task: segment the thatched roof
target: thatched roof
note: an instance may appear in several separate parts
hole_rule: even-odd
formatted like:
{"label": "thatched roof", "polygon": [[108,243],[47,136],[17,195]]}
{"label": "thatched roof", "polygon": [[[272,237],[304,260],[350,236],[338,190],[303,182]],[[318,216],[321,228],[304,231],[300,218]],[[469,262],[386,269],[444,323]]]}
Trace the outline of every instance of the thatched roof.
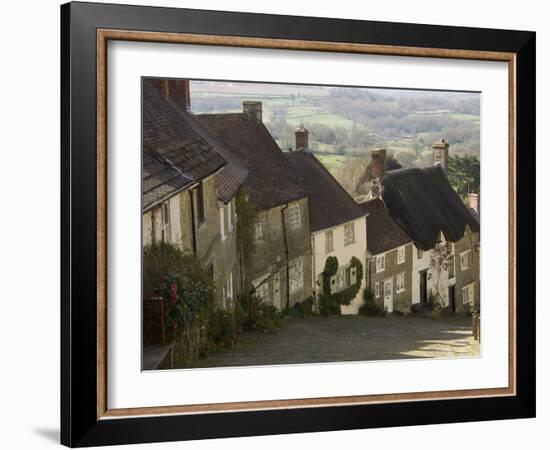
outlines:
{"label": "thatched roof", "polygon": [[416,168],[396,170],[388,173],[382,181],[383,190],[382,196],[391,216],[395,221],[415,242],[418,247],[424,250],[433,249],[442,231],[446,240],[453,242],[460,240],[464,235],[467,224],[474,231],[479,231],[479,224],[469,211],[461,199],[451,186],[446,175],[440,166],[435,166],[428,168],[420,169]]}

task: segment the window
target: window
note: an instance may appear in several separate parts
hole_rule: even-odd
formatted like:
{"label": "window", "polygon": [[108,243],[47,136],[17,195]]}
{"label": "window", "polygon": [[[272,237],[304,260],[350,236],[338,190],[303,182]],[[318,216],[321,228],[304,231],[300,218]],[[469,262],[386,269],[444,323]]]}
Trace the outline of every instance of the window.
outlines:
{"label": "window", "polygon": [[261,240],[263,237],[263,228],[262,223],[261,221],[257,221],[254,226],[254,239],[257,240]]}
{"label": "window", "polygon": [[234,273],[230,272],[228,277],[227,282],[226,297],[229,301],[233,300],[233,274]]}
{"label": "window", "polygon": [[405,291],[405,273],[401,273],[396,276],[396,291],[399,292]]}
{"label": "window", "polygon": [[351,244],[355,242],[354,223],[349,224],[345,225],[344,230],[344,244],[347,245]]}
{"label": "window", "polygon": [[296,229],[301,227],[301,215],[300,208],[299,204],[293,204],[295,205],[290,206],[288,212],[289,222],[291,230],[292,229]]}
{"label": "window", "polygon": [[162,205],[161,210],[161,242],[171,242],[170,235],[170,212],[169,203],[167,202]]}
{"label": "window", "polygon": [[423,250],[419,248],[417,248],[417,259],[421,259],[423,256]]}
{"label": "window", "polygon": [[463,271],[469,269],[469,255],[470,251],[468,250],[466,251],[461,253],[460,256],[460,262],[461,270]]}
{"label": "window", "polygon": [[475,285],[476,284],[472,283],[471,284],[466,286],[462,288],[462,292],[463,304],[469,304],[473,305],[474,304],[474,300],[475,290],[474,291]]}
{"label": "window", "polygon": [[375,297],[378,298],[380,297],[380,285],[379,283],[375,283]]}
{"label": "window", "polygon": [[380,255],[376,256],[376,272],[381,272],[385,270],[385,254]]}
{"label": "window", "polygon": [[219,209],[220,223],[220,230],[221,240],[223,241],[226,239],[225,230],[224,218],[225,216],[223,207],[220,207]]}
{"label": "window", "polygon": [[197,215],[197,219],[200,225],[205,221],[204,207],[203,185],[203,183],[202,185],[202,181],[196,189]]}
{"label": "window", "polygon": [[352,286],[356,284],[357,282],[357,268],[356,266],[352,266],[349,270],[349,285]]}
{"label": "window", "polygon": [[333,251],[334,247],[333,246],[333,232],[332,230],[330,231],[325,232],[325,253],[329,253],[329,252]]}
{"label": "window", "polygon": [[231,232],[233,228],[233,224],[232,209],[231,201],[229,201],[229,203],[227,205],[227,218],[228,228],[228,232]]}
{"label": "window", "polygon": [[346,266],[340,267],[335,275],[331,277],[330,284],[331,293],[339,292],[357,283],[357,267],[348,265]]}
{"label": "window", "polygon": [[449,266],[448,270],[449,274],[449,278],[454,278],[455,276],[455,259],[454,255],[451,254],[449,257]]}
{"label": "window", "polygon": [[289,287],[290,293],[296,292],[303,288],[304,284],[303,264],[303,260],[298,260],[293,262],[289,266]]}
{"label": "window", "polygon": [[397,251],[397,264],[401,264],[405,262],[405,246],[401,246],[403,247],[399,247]]}

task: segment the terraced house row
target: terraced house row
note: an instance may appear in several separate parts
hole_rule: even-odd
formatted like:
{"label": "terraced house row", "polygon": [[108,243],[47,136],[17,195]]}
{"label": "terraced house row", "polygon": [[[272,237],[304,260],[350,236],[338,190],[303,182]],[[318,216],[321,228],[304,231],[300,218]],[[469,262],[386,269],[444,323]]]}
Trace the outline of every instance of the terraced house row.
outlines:
{"label": "terraced house row", "polygon": [[[436,143],[436,166],[426,169],[403,169],[385,173],[385,149],[373,153],[372,188],[368,199],[359,203],[350,196],[310,151],[308,129],[297,127],[295,149],[283,153],[262,122],[262,106],[260,102],[244,101],[241,113],[195,115],[190,110],[189,82],[184,80],[144,79],[143,84],[143,246],[164,240],[197,256],[214,281],[219,305],[226,308],[243,295],[252,294],[281,310],[311,298],[317,309],[323,295],[348,296],[341,309],[343,314],[357,314],[362,304],[364,289],[371,290],[376,301],[391,311],[410,312],[414,304],[436,299],[456,312],[479,309],[479,201],[470,211],[451,187],[445,174],[448,157],[448,144]],[[255,212],[247,242],[237,240],[237,229],[246,225],[237,213],[237,202],[246,202]]]}

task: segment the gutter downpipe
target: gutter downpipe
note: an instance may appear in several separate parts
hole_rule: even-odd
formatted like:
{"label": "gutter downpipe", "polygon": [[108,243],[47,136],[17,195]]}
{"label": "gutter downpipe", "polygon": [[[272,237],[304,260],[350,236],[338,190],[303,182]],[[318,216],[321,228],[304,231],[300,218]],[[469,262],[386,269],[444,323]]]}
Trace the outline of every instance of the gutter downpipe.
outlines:
{"label": "gutter downpipe", "polygon": [[281,215],[283,231],[284,244],[286,267],[286,308],[289,309],[290,307],[290,291],[289,268],[289,255],[287,235],[285,217],[285,212],[288,208],[288,202],[281,210]]}
{"label": "gutter downpipe", "polygon": [[188,191],[191,204],[191,212],[192,238],[192,242],[193,252],[194,256],[197,256],[197,250],[196,229],[194,207],[194,203],[193,189],[188,190]]}

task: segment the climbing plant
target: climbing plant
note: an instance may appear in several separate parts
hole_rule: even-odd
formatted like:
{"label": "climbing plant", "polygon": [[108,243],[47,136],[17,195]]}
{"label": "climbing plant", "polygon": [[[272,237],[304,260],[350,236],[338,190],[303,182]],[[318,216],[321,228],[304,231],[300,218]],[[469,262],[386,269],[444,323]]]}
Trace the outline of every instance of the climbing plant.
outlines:
{"label": "climbing plant", "polygon": [[257,212],[249,199],[249,194],[247,188],[240,188],[235,198],[237,221],[237,244],[243,258],[247,258],[250,254],[253,248],[254,226],[257,219]]}
{"label": "climbing plant", "polygon": [[338,259],[333,256],[329,256],[326,261],[324,270],[322,274],[322,280],[323,292],[320,297],[319,305],[321,315],[325,316],[341,314],[341,306],[350,304],[358,293],[363,279],[363,266],[358,258],[352,257],[349,264],[349,269],[355,268],[356,278],[355,283],[344,289],[338,292],[332,292],[331,278],[337,274],[339,266]]}

